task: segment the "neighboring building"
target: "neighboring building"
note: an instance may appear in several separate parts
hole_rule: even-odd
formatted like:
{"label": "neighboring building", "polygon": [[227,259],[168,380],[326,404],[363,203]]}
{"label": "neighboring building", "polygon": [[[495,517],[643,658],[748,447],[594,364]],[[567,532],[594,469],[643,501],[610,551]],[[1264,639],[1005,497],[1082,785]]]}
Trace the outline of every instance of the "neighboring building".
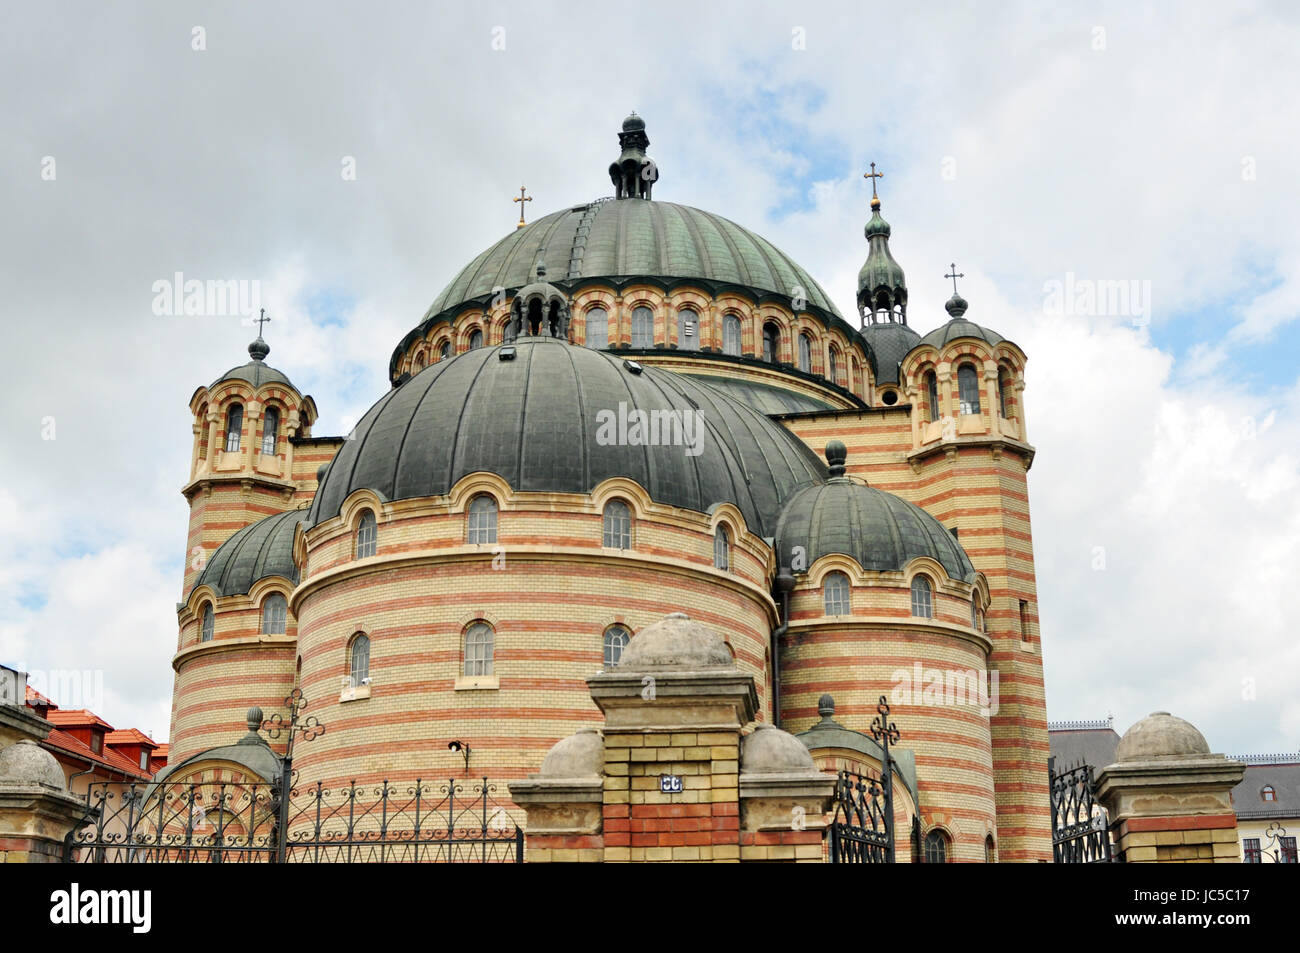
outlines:
{"label": "neighboring building", "polygon": [[147,783],[166,762],[157,756],[159,745],[138,729],[118,731],[93,712],[83,709],[63,710],[39,692],[26,686],[26,706],[53,726],[46,738],[39,743],[56,758],[64,771],[70,793],[84,796],[92,785],[109,785],[109,790],[116,794],[122,786]]}
{"label": "neighboring building", "polygon": [[[1297,863],[1297,837],[1300,833],[1300,754],[1266,755],[1237,755],[1229,757],[1246,765],[1244,779],[1232,789],[1232,801],[1237,820],[1243,863]],[[1114,762],[1119,738],[1113,727],[1113,718],[1101,721],[1049,722],[1050,747],[1055,769],[1061,771],[1082,764],[1089,764],[1095,772]]]}
{"label": "neighboring building", "polygon": [[[244,363],[194,391],[187,568],[178,615],[169,779],[203,777],[205,752],[231,747],[251,706],[282,714],[285,695],[300,687],[328,732],[294,751],[300,783],[402,782],[471,773],[503,782],[528,776],[556,741],[601,720],[584,680],[617,662],[631,634],[677,609],[715,629],[759,688],[760,718],[794,731],[843,732],[863,759],[878,697],[892,694],[909,784],[907,805],[931,860],[1050,860],[1046,719],[1027,481],[1031,461],[1022,396],[1026,357],[1018,346],[966,317],[967,301],[911,302],[874,189],[854,324],[847,321],[810,274],[765,239],[713,213],[650,198],[660,171],[648,158],[645,122],[633,114],[622,124],[611,197],[568,206],[512,231],[461,269],[391,354],[388,389],[347,437],[315,436],[316,403],[266,362],[270,349],[259,334]],[[918,310],[928,335],[911,329]]]}

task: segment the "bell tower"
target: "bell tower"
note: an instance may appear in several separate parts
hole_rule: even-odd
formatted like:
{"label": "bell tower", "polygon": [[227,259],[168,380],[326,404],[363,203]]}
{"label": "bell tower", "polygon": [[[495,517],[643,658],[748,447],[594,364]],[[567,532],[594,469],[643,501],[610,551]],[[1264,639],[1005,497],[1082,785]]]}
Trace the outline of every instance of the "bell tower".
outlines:
{"label": "bell tower", "polygon": [[319,463],[311,455],[295,454],[295,444],[308,435],[318,413],[312,397],[302,395],[282,372],[264,363],[270,349],[260,334],[260,325],[268,320],[263,311],[257,338],[248,347],[250,362],[230,369],[209,386],[200,386],[190,399],[194,436],[189,479],[181,491],[191,506],[182,599],[187,597],[211,552],[238,530],[259,519],[300,505],[314,493],[314,474]]}

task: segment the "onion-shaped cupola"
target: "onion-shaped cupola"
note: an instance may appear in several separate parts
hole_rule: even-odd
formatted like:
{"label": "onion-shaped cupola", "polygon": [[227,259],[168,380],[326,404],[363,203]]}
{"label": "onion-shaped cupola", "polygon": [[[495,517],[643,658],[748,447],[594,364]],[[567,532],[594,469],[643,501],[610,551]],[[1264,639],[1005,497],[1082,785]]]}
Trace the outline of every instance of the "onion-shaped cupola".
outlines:
{"label": "onion-shaped cupola", "polygon": [[568,298],[560,289],[546,281],[546,265],[540,259],[535,266],[533,281],[521,288],[513,300],[511,307],[511,319],[506,328],[505,339],[507,344],[521,337],[548,337],[567,340],[570,320],[570,303]]}
{"label": "onion-shaped cupola", "polygon": [[623,121],[619,141],[622,151],[618,159],[610,165],[609,172],[617,199],[633,198],[650,199],[652,188],[658,177],[657,165],[646,154],[649,143],[644,120],[634,112]]}
{"label": "onion-shaped cupola", "polygon": [[869,246],[868,256],[859,273],[857,296],[858,309],[864,326],[880,323],[897,323],[906,325],[907,290],[903,270],[893,257],[889,247],[891,228],[880,214],[881,203],[876,192],[875,179],[884,175],[875,171],[875,163],[871,163],[872,172],[865,176],[872,180],[873,194],[871,202],[872,216],[864,230]]}

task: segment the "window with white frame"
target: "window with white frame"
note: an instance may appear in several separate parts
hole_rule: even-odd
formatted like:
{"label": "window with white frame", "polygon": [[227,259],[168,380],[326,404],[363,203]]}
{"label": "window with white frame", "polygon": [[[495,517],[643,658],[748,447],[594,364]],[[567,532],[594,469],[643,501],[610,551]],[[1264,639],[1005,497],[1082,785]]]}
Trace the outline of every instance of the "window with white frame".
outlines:
{"label": "window with white frame", "polygon": [[961,415],[977,415],[981,413],[978,376],[975,366],[969,363],[964,363],[958,367],[958,379],[960,410]]}
{"label": "window with white frame", "polygon": [[605,507],[603,513],[603,536],[602,545],[607,548],[626,550],[631,548],[631,529],[632,519],[630,507],[622,500],[611,500]]}
{"label": "window with white frame", "polygon": [[728,572],[731,567],[730,555],[731,543],[730,533],[726,525],[719,525],[715,531],[714,546],[714,567]]}
{"label": "window with white frame", "polygon": [[494,632],[491,626],[485,622],[476,622],[466,630],[464,638],[464,675],[469,677],[482,676],[492,676],[494,667]]}
{"label": "window with white frame", "polygon": [[851,615],[850,587],[848,578],[843,572],[831,572],[826,577],[824,583],[824,614],[830,616]]}
{"label": "window with white frame", "polygon": [[374,512],[368,509],[363,511],[360,517],[355,537],[355,558],[360,559],[375,556],[377,547],[377,522]]}
{"label": "window with white frame", "polygon": [[497,519],[498,509],[496,500],[491,495],[484,494],[474,497],[469,506],[467,540],[468,544],[493,544],[497,542]]}
{"label": "window with white frame", "polygon": [[805,373],[811,373],[811,358],[812,344],[810,336],[806,332],[799,335],[798,350],[798,369]]}
{"label": "window with white frame", "polygon": [[913,617],[929,618],[933,617],[932,602],[932,587],[929,579],[923,575],[918,575],[913,578],[911,585],[911,608]]}
{"label": "window with white frame", "polygon": [[595,307],[586,312],[585,341],[588,348],[603,349],[608,347],[609,329],[608,313],[604,308]]}
{"label": "window with white frame", "polygon": [[606,629],[603,638],[603,662],[605,668],[611,668],[616,666],[620,663],[622,654],[631,637],[630,631],[622,625],[613,625]]}
{"label": "window with white frame", "polygon": [[631,323],[631,348],[651,348],[654,344],[654,322],[653,313],[649,307],[640,306],[633,309]]}
{"label": "window with white frame", "polygon": [[243,417],[243,409],[241,404],[234,404],[229,407],[227,415],[227,429],[226,452],[237,452],[240,448]]}
{"label": "window with white frame", "polygon": [[742,352],[742,326],[739,318],[733,314],[725,314],[723,320],[723,353],[734,356],[740,356]]}
{"label": "window with white frame", "polygon": [[273,593],[264,600],[262,610],[261,631],[265,634],[285,634],[287,619],[287,602],[284,595],[277,593]]}
{"label": "window with white frame", "polygon": [[356,633],[352,638],[349,651],[349,682],[354,689],[370,683],[370,639],[365,633]]}

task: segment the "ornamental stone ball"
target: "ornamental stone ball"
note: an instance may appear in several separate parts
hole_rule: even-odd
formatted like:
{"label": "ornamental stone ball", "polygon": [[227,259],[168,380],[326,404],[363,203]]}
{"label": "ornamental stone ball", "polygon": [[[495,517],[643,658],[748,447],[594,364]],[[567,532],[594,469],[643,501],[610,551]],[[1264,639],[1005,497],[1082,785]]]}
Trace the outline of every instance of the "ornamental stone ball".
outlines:
{"label": "ornamental stone ball", "polygon": [[1165,711],[1156,711],[1130,727],[1118,743],[1116,750],[1116,762],[1144,761],[1153,759],[1206,757],[1210,755],[1210,748],[1204,737],[1192,724]]}
{"label": "ornamental stone ball", "polygon": [[604,742],[600,733],[594,728],[584,728],[556,743],[544,757],[538,777],[557,778],[575,778],[601,776],[604,766]]}
{"label": "ornamental stone ball", "polygon": [[722,637],[701,623],[690,620],[684,613],[675,612],[636,633],[624,649],[618,668],[618,672],[643,672],[669,670],[693,671],[735,669],[735,662]]}
{"label": "ornamental stone ball", "polygon": [[760,723],[752,733],[742,739],[740,764],[742,772],[757,774],[804,774],[817,771],[811,755],[807,747],[793,735],[767,723]]}
{"label": "ornamental stone ball", "polygon": [[37,783],[65,791],[66,787],[65,776],[57,761],[52,755],[30,739],[23,739],[0,751],[0,783],[15,783],[24,784]]}
{"label": "ornamental stone ball", "polygon": [[248,709],[246,717],[246,722],[249,732],[256,733],[259,731],[264,720],[264,714],[262,708],[255,706]]}

